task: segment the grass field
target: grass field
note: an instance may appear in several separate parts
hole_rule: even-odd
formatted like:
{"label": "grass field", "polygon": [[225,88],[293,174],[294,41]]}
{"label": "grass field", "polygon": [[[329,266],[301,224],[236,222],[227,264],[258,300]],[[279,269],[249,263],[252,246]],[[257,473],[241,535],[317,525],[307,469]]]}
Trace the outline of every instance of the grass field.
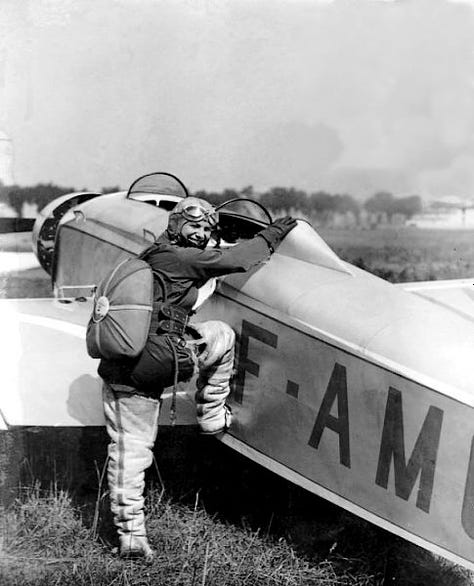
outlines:
{"label": "grass field", "polygon": [[[170,490],[165,493],[151,488],[148,500],[148,520],[150,540],[157,551],[157,558],[150,567],[141,562],[121,562],[114,553],[106,496],[100,482],[87,501],[77,500],[74,494],[55,487],[30,486],[22,490],[19,500],[2,516],[0,542],[0,586],[107,585],[216,585],[326,585],[381,586],[385,584],[428,586],[434,585],[463,586],[474,583],[472,575],[465,570],[385,532],[295,487],[235,454],[222,453],[224,446],[211,440],[213,447],[200,454],[205,466],[198,475],[195,469],[189,470],[187,495]],[[341,257],[392,281],[405,281],[474,277],[474,232],[462,231],[453,232],[406,229],[367,231],[320,231],[321,235]],[[38,268],[0,277],[0,297],[43,297],[51,295],[49,278]],[[0,238],[0,251],[30,251],[29,238],[2,234]]]}
{"label": "grass field", "polygon": [[221,521],[208,514],[199,504],[197,496],[194,506],[171,502],[157,491],[148,494],[148,528],[150,540],[158,555],[152,564],[141,562],[122,562],[100,538],[94,526],[86,526],[67,494],[57,490],[42,495],[36,487],[27,492],[5,518],[8,528],[5,532],[4,556],[0,563],[0,574],[9,586],[22,586],[42,584],[88,584],[96,586],[119,585],[229,585],[257,585],[374,584],[377,578],[363,569],[358,560],[351,560],[335,555],[319,563],[295,552],[285,539],[272,539],[263,532]]}
{"label": "grass field", "polygon": [[[152,488],[147,493],[147,523],[149,539],[156,552],[156,559],[149,566],[142,561],[121,561],[114,552],[114,540],[104,492],[98,488],[96,496],[87,502],[77,502],[69,493],[54,487],[43,491],[36,485],[24,489],[15,504],[2,518],[3,547],[0,551],[0,585],[5,586],[51,586],[55,585],[130,586],[206,585],[211,586],[382,586],[388,584],[412,586],[466,586],[473,583],[467,571],[387,533],[309,494],[234,454],[225,462],[222,458],[209,461],[206,470],[214,482],[193,493],[179,495]],[[217,470],[227,472],[226,477],[213,477]]]}
{"label": "grass field", "polygon": [[464,278],[474,277],[474,230],[430,230],[410,228],[385,228],[374,230],[320,230],[320,234],[341,258],[392,282],[404,282]]}

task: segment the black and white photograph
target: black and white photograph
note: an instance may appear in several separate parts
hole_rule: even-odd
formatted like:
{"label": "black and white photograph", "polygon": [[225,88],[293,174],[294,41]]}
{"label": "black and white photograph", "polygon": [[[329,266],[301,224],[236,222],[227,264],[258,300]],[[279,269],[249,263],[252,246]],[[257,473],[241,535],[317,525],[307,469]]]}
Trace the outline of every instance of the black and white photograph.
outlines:
{"label": "black and white photograph", "polygon": [[474,584],[474,0],[0,0],[0,586],[468,586]]}

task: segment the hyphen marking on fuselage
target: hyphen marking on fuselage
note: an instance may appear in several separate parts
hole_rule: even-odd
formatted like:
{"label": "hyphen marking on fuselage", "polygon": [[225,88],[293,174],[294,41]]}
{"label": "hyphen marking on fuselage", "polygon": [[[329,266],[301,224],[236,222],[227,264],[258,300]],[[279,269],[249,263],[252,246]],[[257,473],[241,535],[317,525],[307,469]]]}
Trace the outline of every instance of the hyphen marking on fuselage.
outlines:
{"label": "hyphen marking on fuselage", "polygon": [[474,408],[474,394],[469,394],[461,391],[457,388],[419,372],[413,370],[365,348],[347,341],[312,325],[311,326],[296,318],[290,318],[291,321],[283,321],[275,316],[276,312],[267,306],[263,309],[258,309],[262,304],[252,298],[252,306],[247,302],[242,301],[243,295],[235,290],[232,297],[218,290],[215,296],[237,304],[271,321],[285,326],[304,336],[322,343],[356,358],[367,364],[380,367],[389,373],[394,374],[410,382],[414,382],[419,386],[443,396],[447,396],[459,403]]}
{"label": "hyphen marking on fuselage", "polygon": [[[402,407],[402,393],[394,388],[389,388],[380,447],[375,483],[387,490],[392,458],[394,467],[395,494],[405,500],[409,499],[418,477],[420,477],[419,489],[416,503],[417,507],[428,513],[433,487],[437,453],[439,444],[443,415],[442,409],[431,406],[425,419],[408,462],[406,463],[404,427]],[[336,362],[318,412],[308,443],[313,449],[318,449],[323,433],[327,428],[337,434],[339,443],[339,458],[342,465],[351,468],[350,454],[349,411],[348,405],[346,368]],[[249,347],[248,340],[252,337],[274,348],[278,347],[278,337],[270,331],[243,320],[240,336],[240,351],[238,357],[238,373],[235,399],[242,404],[246,370],[258,378],[260,366],[248,358]],[[331,413],[337,403],[337,417]]]}
{"label": "hyphen marking on fuselage", "polygon": [[287,382],[286,393],[291,396],[297,399],[299,394],[299,385],[293,381],[289,380]]}
{"label": "hyphen marking on fuselage", "polygon": [[[472,541],[474,537],[474,453],[471,443],[473,432],[471,406],[435,388],[422,384],[399,369],[393,370],[309,332],[300,330],[296,320],[289,318],[287,323],[236,299],[224,296],[232,305],[217,303],[213,310],[222,311],[238,332],[237,421],[226,442],[273,470],[369,520],[435,552],[474,569]],[[298,389],[297,401],[288,388]],[[291,368],[293,356],[299,365]],[[296,334],[304,334],[297,345]],[[308,448],[316,454],[313,459]]]}
{"label": "hyphen marking on fuselage", "polygon": [[[439,444],[443,414],[441,409],[431,405],[425,419],[408,462],[406,464],[404,425],[402,406],[402,393],[394,388],[389,388],[379,453],[375,483],[387,490],[392,458],[394,467],[395,494],[408,502],[418,476],[420,479],[416,506],[428,514],[433,487],[437,453]],[[308,441],[309,446],[317,450],[325,429],[331,430],[338,435],[340,464],[351,468],[349,421],[348,390],[346,369],[343,365],[336,363],[332,372]],[[245,377],[247,372],[258,378],[260,370],[259,365],[249,358],[249,341],[251,337],[275,349],[278,347],[278,336],[262,327],[251,323],[243,319],[240,334],[240,349],[237,359],[238,364],[234,395],[236,402],[242,404],[244,396]],[[337,417],[331,413],[337,403]]]}

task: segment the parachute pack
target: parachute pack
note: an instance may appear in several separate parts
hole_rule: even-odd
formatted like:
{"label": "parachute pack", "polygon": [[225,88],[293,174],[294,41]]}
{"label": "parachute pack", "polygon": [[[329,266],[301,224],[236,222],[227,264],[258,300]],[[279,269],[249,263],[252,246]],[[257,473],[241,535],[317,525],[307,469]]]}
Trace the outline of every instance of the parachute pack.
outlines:
{"label": "parachute pack", "polygon": [[150,265],[139,256],[126,259],[121,262],[108,274],[102,280],[97,286],[94,299],[92,314],[88,323],[86,335],[86,342],[88,354],[93,358],[102,358],[111,359],[130,358],[138,356],[144,348],[149,332],[154,300],[154,275],[157,277],[162,289],[162,301],[166,301],[166,290],[162,277],[152,269]]}

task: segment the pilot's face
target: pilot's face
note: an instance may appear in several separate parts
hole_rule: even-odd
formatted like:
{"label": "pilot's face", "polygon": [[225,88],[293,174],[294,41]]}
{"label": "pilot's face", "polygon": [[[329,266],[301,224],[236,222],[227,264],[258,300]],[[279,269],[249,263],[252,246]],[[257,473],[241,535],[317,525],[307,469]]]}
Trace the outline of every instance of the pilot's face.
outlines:
{"label": "pilot's face", "polygon": [[181,235],[188,245],[194,247],[201,249],[204,249],[208,243],[211,236],[212,230],[207,220],[204,219],[199,221],[189,221],[184,224],[181,230]]}

